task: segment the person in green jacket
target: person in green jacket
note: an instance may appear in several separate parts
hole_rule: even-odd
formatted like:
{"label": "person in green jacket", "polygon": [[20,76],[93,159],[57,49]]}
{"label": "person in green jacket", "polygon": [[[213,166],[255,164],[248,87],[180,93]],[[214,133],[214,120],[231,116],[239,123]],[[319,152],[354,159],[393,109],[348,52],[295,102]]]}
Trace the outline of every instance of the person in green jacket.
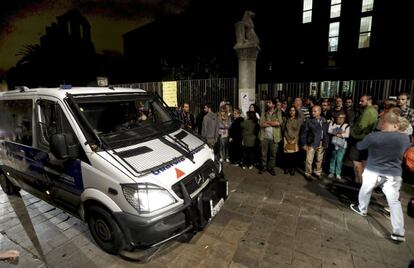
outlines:
{"label": "person in green jacket", "polygon": [[355,124],[351,127],[351,137],[349,141],[350,146],[350,150],[349,157],[353,161],[355,177],[355,181],[358,183],[362,183],[362,175],[368,155],[367,150],[363,150],[359,151],[356,147],[356,143],[362,140],[363,138],[374,130],[377,124],[378,117],[378,113],[372,104],[372,97],[368,95],[364,95],[360,97],[359,105],[362,111],[360,115],[356,120]]}
{"label": "person in green jacket", "polygon": [[267,112],[263,113],[260,119],[260,127],[259,138],[261,142],[261,159],[262,164],[259,173],[261,175],[267,166],[267,170],[271,175],[275,176],[276,174],[274,170],[275,165],[276,153],[278,149],[278,145],[281,140],[281,135],[282,113],[280,109],[276,109],[277,101],[276,99],[272,99],[267,101]]}
{"label": "person in green jacket", "polygon": [[255,111],[247,111],[247,119],[241,123],[242,135],[242,143],[243,147],[242,160],[242,168],[245,169],[247,168],[252,169],[255,162],[254,155],[255,157],[255,148],[257,135],[259,131],[259,127],[258,122]]}

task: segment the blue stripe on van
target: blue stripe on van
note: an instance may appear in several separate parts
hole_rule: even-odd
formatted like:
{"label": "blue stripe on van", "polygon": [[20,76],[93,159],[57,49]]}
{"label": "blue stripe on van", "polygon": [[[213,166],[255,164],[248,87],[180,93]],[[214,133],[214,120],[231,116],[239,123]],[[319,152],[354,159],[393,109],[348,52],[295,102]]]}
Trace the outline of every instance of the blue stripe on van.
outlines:
{"label": "blue stripe on van", "polygon": [[52,165],[48,165],[49,161],[49,155],[45,151],[32,147],[11,142],[5,142],[5,146],[6,152],[2,154],[3,165],[15,170],[30,177],[29,180],[37,179],[40,182],[47,183],[47,181],[54,184],[55,186],[76,194],[80,195],[84,188],[83,185],[83,181],[81,169],[81,161],[77,159],[66,165],[64,171],[62,168],[63,173],[59,176],[57,172],[52,172],[48,174],[45,169],[48,166],[48,170],[52,170]]}

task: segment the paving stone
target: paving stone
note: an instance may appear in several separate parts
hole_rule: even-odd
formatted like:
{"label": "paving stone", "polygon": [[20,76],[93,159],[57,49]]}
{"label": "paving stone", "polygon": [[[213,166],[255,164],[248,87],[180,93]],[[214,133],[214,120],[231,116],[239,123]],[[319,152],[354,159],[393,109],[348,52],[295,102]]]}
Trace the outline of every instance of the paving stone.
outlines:
{"label": "paving stone", "polygon": [[275,219],[279,216],[278,210],[279,204],[277,206],[273,204],[265,203],[258,209],[258,210],[256,214],[258,216],[266,217],[266,218],[274,220]]}
{"label": "paving stone", "polygon": [[[353,258],[353,263],[355,268],[385,268],[388,266],[382,262],[382,259],[372,259],[367,256],[365,256],[367,257],[354,255]],[[408,266],[403,266],[406,267]]]}
{"label": "paving stone", "polygon": [[321,242],[322,243],[321,247],[324,248],[335,249],[344,252],[350,252],[350,243],[346,235],[339,234],[335,233],[327,234],[322,233]]}
{"label": "paving stone", "polygon": [[302,213],[298,219],[297,228],[299,230],[304,230],[308,232],[313,232],[320,233],[321,231],[320,221],[321,221],[319,216],[315,215],[302,215]]}
{"label": "paving stone", "polygon": [[382,259],[381,251],[374,240],[362,239],[360,237],[359,241],[351,240],[350,242],[350,246],[351,252],[353,256],[367,257],[369,259],[377,260]]}
{"label": "paving stone", "polygon": [[289,265],[292,263],[293,253],[293,248],[279,245],[268,244],[264,252],[263,261],[265,262],[284,265]]}
{"label": "paving stone", "polygon": [[295,244],[295,234],[289,234],[279,231],[279,228],[275,228],[269,237],[268,242],[268,244],[270,244],[274,246],[281,246],[293,249]]}
{"label": "paving stone", "polygon": [[229,267],[230,268],[247,268],[249,267],[242,264],[240,264],[236,262],[232,262]]}
{"label": "paving stone", "polygon": [[233,257],[233,261],[246,266],[247,267],[257,267],[259,263],[259,262],[263,256],[264,252],[264,248],[260,250],[261,249],[254,248],[241,244],[240,243]]}
{"label": "paving stone", "polygon": [[265,202],[268,203],[272,204],[276,203],[278,204],[282,203],[283,197],[283,196],[285,192],[280,189],[276,189],[270,188],[265,194],[266,199]]}
{"label": "paving stone", "polygon": [[299,216],[300,212],[300,205],[294,203],[286,202],[283,200],[281,205],[279,207],[278,205],[278,210],[279,214],[282,214],[291,216],[295,216],[295,217]]}
{"label": "paving stone", "polygon": [[322,266],[322,262],[320,258],[315,257],[309,254],[295,249],[293,256],[292,267],[320,267]]}
{"label": "paving stone", "polygon": [[275,219],[275,226],[277,226],[280,231],[284,233],[294,235],[296,232],[297,224],[298,220],[298,216],[295,216],[283,214],[279,214],[279,217]]}
{"label": "paving stone", "polygon": [[405,243],[396,244],[390,240],[386,239],[378,239],[377,243],[383,253],[384,260],[385,264],[392,265],[398,267],[406,267],[410,262],[410,261],[414,259],[414,256],[411,251],[407,246],[407,244]]}
{"label": "paving stone", "polygon": [[342,267],[346,268],[350,267],[350,268],[354,266],[353,263],[352,257],[349,250],[348,252],[340,250],[324,247],[321,250],[322,266],[325,267]]}
{"label": "paving stone", "polygon": [[275,263],[270,261],[271,262],[264,260],[263,260],[259,263],[258,267],[261,268],[289,268],[292,266],[288,264]]}
{"label": "paving stone", "polygon": [[215,255],[208,255],[206,258],[201,261],[197,267],[204,268],[225,268],[229,267],[231,260],[230,258],[230,261],[217,258]]}

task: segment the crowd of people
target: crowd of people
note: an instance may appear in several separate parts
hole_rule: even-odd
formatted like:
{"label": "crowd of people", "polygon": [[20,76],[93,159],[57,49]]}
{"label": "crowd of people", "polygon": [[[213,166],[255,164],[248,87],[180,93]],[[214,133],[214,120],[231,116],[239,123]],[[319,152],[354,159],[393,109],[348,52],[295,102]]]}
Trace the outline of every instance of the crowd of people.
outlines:
{"label": "crowd of people", "polygon": [[[216,152],[220,161],[246,169],[257,168],[259,174],[267,172],[276,177],[275,165],[281,166],[285,174],[294,175],[297,168],[303,168],[305,179],[309,180],[320,179],[324,175],[328,179],[345,182],[342,169],[345,160],[352,162],[354,176],[350,176],[356,184],[361,185],[358,204],[351,204],[351,209],[362,216],[366,216],[372,191],[377,187],[381,187],[388,202],[393,230],[391,237],[394,241],[405,241],[403,217],[399,195],[403,174],[407,172],[403,165],[403,154],[413,145],[414,109],[409,107],[410,95],[401,92],[397,98],[391,98],[376,104],[370,95],[360,96],[358,105],[354,106],[352,98],[315,99],[311,97],[304,99],[298,97],[292,100],[291,96],[285,100],[271,99],[266,101],[265,109],[261,112],[258,105],[251,104],[248,111],[242,111],[237,108],[233,109],[227,101],[221,102],[218,113],[213,112],[211,104],[206,104],[196,118],[189,111],[189,103],[184,103],[179,112],[184,127],[198,132]],[[408,174],[407,178],[414,177]]]}

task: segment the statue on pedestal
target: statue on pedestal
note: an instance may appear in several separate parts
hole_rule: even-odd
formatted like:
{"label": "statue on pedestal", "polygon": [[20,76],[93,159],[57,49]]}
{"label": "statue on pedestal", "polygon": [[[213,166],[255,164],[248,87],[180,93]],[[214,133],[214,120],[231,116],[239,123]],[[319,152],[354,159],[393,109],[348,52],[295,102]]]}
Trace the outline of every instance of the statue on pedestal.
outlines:
{"label": "statue on pedestal", "polygon": [[255,17],[255,13],[249,10],[247,10],[244,14],[242,20],[236,23],[235,27],[236,33],[236,42],[237,42],[234,48],[255,47],[259,48],[259,43],[260,43],[259,39],[256,34],[254,28],[253,18]]}

